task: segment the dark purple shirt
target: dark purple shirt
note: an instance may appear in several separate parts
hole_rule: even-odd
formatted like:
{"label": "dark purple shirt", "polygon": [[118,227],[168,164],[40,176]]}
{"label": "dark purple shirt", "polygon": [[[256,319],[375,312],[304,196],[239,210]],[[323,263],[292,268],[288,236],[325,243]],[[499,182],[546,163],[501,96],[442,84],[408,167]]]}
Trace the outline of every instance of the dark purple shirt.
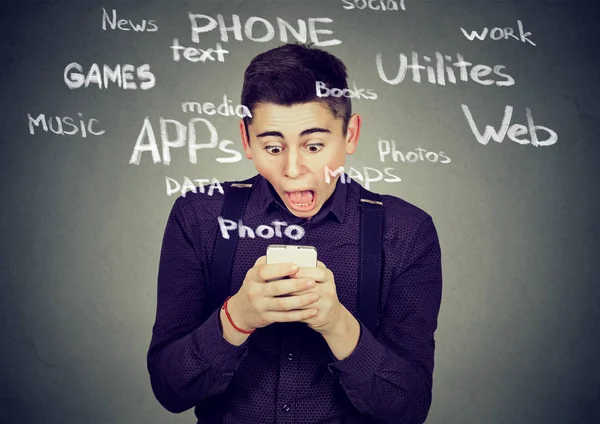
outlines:
{"label": "dark purple shirt", "polygon": [[[442,292],[441,253],[437,233],[432,219],[426,212],[394,196],[383,195],[384,211],[382,313],[377,333],[373,334],[361,323],[361,334],[355,350],[346,358],[337,361],[321,335],[303,323],[275,323],[256,330],[240,347],[224,340],[218,309],[202,323],[206,298],[206,281],[214,243],[224,197],[216,189],[212,195],[190,192],[175,201],[166,226],[159,263],[156,319],[147,360],[153,392],[160,403],[171,412],[181,412],[193,407],[199,423],[316,423],[327,424],[342,423],[345,411],[358,410],[366,423],[415,424],[424,422],[431,404],[435,343],[434,338]],[[333,272],[339,301],[356,317],[356,297],[359,257],[359,188],[356,181],[343,183],[339,180],[333,194],[315,216],[308,220],[296,217],[288,211],[268,181],[259,176],[242,221],[253,230],[276,220],[304,227],[305,235],[299,240],[275,236],[269,238],[240,236],[232,273],[231,294],[235,294],[241,286],[246,273],[271,244],[315,245],[320,260]]]}

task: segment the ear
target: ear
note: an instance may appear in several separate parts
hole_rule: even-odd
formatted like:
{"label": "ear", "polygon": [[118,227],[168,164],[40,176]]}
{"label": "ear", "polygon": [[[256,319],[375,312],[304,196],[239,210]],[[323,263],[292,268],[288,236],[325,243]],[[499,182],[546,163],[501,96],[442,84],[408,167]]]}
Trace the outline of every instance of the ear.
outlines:
{"label": "ear", "polygon": [[345,147],[346,153],[350,155],[354,153],[356,150],[360,134],[361,124],[362,126],[362,120],[360,115],[355,113],[351,117],[349,121],[347,130]]}
{"label": "ear", "polygon": [[253,159],[252,151],[250,145],[250,143],[247,136],[245,123],[243,118],[242,118],[239,125],[240,129],[240,133],[245,154],[248,159]]}

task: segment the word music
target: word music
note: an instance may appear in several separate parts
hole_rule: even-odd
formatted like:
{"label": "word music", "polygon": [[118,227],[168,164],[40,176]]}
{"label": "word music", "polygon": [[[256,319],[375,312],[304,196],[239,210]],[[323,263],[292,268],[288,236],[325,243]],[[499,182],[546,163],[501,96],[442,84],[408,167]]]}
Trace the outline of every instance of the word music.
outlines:
{"label": "word music", "polygon": [[[257,235],[262,238],[269,239],[275,236],[282,238],[283,235],[294,240],[299,240],[304,236],[305,231],[301,226],[295,225],[289,225],[284,221],[274,221],[270,223],[274,226],[260,225],[253,231],[250,227],[243,225],[243,223],[240,219],[237,223],[229,219],[225,219],[219,216],[218,221],[221,234],[224,239],[230,239],[229,232],[238,229],[238,233],[239,237],[244,238],[246,237],[253,238]],[[282,234],[281,228],[282,226],[286,227]]]}
{"label": "word music", "polygon": [[[215,160],[220,163],[231,163],[241,161],[242,157],[241,153],[235,150],[228,149],[227,146],[234,144],[231,140],[223,140],[219,142],[219,138],[217,130],[211,122],[203,118],[191,118],[186,126],[175,119],[167,119],[159,117],[160,138],[162,146],[162,162],[166,165],[170,165],[170,148],[182,148],[187,144],[190,163],[197,164],[197,150],[209,148],[210,149],[218,147],[221,151],[229,154],[230,156],[224,158],[220,157]],[[135,144],[129,164],[139,165],[141,158],[143,152],[151,152],[152,158],[154,163],[161,162],[161,156],[158,147],[153,127],[149,117],[145,117],[142,127]],[[205,143],[197,143],[197,137],[196,124],[202,123],[209,132],[209,142]],[[169,127],[171,133],[175,132],[175,138],[171,139],[169,135]],[[143,143],[145,139],[149,140],[147,144]]]}
{"label": "word music", "polygon": [[207,192],[208,196],[212,196],[215,189],[218,190],[221,194],[225,194],[219,181],[215,178],[209,181],[208,179],[191,179],[186,176],[181,184],[176,180],[169,177],[165,177],[167,195],[170,196],[176,193],[180,193],[184,198],[187,192],[191,191],[195,193],[204,194],[205,192],[205,185],[210,182]]}
{"label": "word music", "polygon": [[473,66],[473,63],[464,60],[461,54],[456,53],[456,62],[450,55],[443,55],[437,51],[435,54],[435,61],[431,58],[427,56],[422,56],[424,65],[420,63],[418,53],[412,52],[410,64],[407,55],[399,53],[399,64],[396,76],[391,79],[387,77],[383,68],[382,58],[382,54],[378,53],[376,57],[376,65],[378,74],[381,80],[392,85],[397,85],[404,81],[407,71],[411,71],[412,80],[417,83],[420,83],[422,79],[421,71],[426,71],[427,82],[444,86],[447,81],[452,84],[457,84],[457,79],[455,68],[459,73],[458,78],[464,82],[471,80],[482,85],[510,86],[515,84],[515,80],[509,75],[503,72],[506,67],[502,65],[496,65],[492,67],[485,65],[477,65]]}
{"label": "word music", "polygon": [[[191,24],[191,38],[194,43],[200,43],[200,34],[207,33],[219,28],[221,42],[229,42],[228,32],[232,34],[236,41],[243,41],[243,34],[249,41],[265,43],[274,40],[277,26],[279,34],[279,40],[284,43],[288,43],[288,31],[298,42],[307,43],[307,35],[317,48],[341,44],[343,42],[337,39],[319,40],[319,34],[330,35],[334,32],[327,29],[317,29],[316,24],[321,23],[327,24],[333,22],[331,18],[308,18],[308,24],[302,19],[297,20],[297,28],[283,19],[276,17],[276,26],[264,18],[258,17],[250,17],[244,23],[242,34],[242,24],[239,16],[235,14],[231,15],[231,26],[226,23],[223,15],[218,14],[216,19],[208,15],[188,13]],[[200,20],[203,25],[198,25]]]}
{"label": "word music", "polygon": [[102,19],[102,29],[107,31],[107,25],[110,29],[114,30],[118,28],[119,30],[126,31],[134,30],[136,32],[154,32],[158,31],[158,26],[154,20],[149,20],[143,19],[140,24],[134,23],[133,21],[125,19],[117,19],[117,12],[114,8],[112,11],[112,16],[102,7],[103,12]]}
{"label": "word music", "polygon": [[68,117],[46,117],[45,114],[39,114],[35,119],[28,112],[29,134],[35,134],[35,128],[40,126],[44,132],[51,132],[58,135],[79,135],[84,138],[89,134],[96,136],[104,134],[107,131],[94,129],[93,124],[99,122],[94,118],[84,119],[82,113],[78,113],[79,118],[79,122],[76,123],[74,118]]}
{"label": "word music", "polygon": [[122,65],[118,64],[112,68],[109,65],[103,64],[102,71],[97,63],[93,63],[90,67],[88,71],[84,72],[84,68],[78,63],[74,62],[67,65],[64,70],[64,83],[71,89],[86,88],[92,84],[97,85],[99,89],[108,88],[111,84],[116,84],[119,88],[128,89],[137,89],[138,85],[133,80],[137,77],[140,81],[139,86],[142,90],[146,90],[155,86],[156,79],[154,75],[150,70],[150,64],[145,64],[136,67],[130,64]]}
{"label": "word music", "polygon": [[470,41],[474,41],[476,37],[479,41],[484,41],[488,35],[490,39],[496,41],[509,39],[509,37],[515,39],[524,43],[528,43],[536,47],[536,44],[528,38],[533,34],[530,32],[524,32],[524,28],[521,21],[517,19],[518,30],[519,36],[515,35],[513,27],[503,27],[505,28],[495,27],[490,30],[485,26],[480,33],[474,30],[469,33],[461,26],[460,29],[465,37]]}
{"label": "word music", "polygon": [[[484,133],[480,133],[477,126],[467,105],[461,104],[462,108],[471,130],[479,143],[486,145],[491,138],[500,144],[507,135],[513,141],[519,144],[530,144],[534,146],[549,146],[554,144],[558,141],[558,136],[556,132],[544,126],[534,124],[532,114],[530,109],[526,107],[526,114],[527,126],[519,124],[515,124],[511,125],[513,107],[509,105],[505,106],[504,116],[500,125],[500,129],[496,131],[492,126],[486,125]],[[544,131],[548,134],[548,139],[540,141],[537,133],[540,129]],[[525,138],[523,139],[517,138],[527,134],[530,134],[530,139]]]}

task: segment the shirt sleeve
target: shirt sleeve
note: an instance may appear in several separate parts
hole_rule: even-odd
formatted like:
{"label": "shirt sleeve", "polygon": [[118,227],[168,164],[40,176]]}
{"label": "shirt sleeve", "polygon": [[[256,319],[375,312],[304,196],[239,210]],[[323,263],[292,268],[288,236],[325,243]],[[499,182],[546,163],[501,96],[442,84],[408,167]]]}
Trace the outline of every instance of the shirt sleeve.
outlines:
{"label": "shirt sleeve", "polygon": [[425,421],[431,405],[435,342],[434,337],[440,305],[442,288],[441,253],[437,232],[430,216],[417,227],[407,252],[405,260],[392,280],[382,313],[376,338],[360,321],[361,333],[356,348],[347,358],[328,364],[329,371],[338,377],[341,385],[354,406],[363,414],[384,423],[403,424],[420,424]]}
{"label": "shirt sleeve", "polygon": [[220,308],[213,312],[206,321],[202,323],[206,293],[204,265],[198,252],[199,246],[193,246],[192,227],[197,221],[193,218],[194,212],[183,214],[182,197],[179,197],[174,204],[166,225],[159,262],[156,318],[152,333],[152,338],[147,356],[147,364],[153,393],[162,406],[171,412],[178,413],[191,408],[209,396],[224,392],[240,362],[247,353],[249,337],[241,346],[235,346],[224,339],[219,315]]}

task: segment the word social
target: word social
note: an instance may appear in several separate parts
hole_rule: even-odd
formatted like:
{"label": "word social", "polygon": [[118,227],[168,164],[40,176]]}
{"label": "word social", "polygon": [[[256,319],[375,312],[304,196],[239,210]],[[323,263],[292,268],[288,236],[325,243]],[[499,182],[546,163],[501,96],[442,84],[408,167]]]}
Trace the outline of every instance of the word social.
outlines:
{"label": "word social", "polygon": [[[240,219],[237,223],[231,220],[223,218],[219,216],[218,221],[221,234],[224,239],[230,239],[229,232],[238,229],[238,233],[239,237],[244,238],[246,237],[253,238],[257,235],[262,238],[269,239],[275,236],[282,238],[284,234],[288,238],[295,240],[299,240],[304,236],[305,231],[301,226],[295,225],[289,225],[284,221],[274,221],[270,223],[273,227],[266,225],[260,225],[254,230],[247,226],[244,225]],[[282,226],[286,227],[282,234],[281,230]]]}
{"label": "word social", "polygon": [[379,10],[383,11],[392,10],[399,10],[398,2],[401,10],[406,10],[405,7],[404,0],[400,0],[399,2],[395,0],[341,0],[344,4],[343,8],[347,10],[357,9],[362,10],[367,8],[371,10]]}

